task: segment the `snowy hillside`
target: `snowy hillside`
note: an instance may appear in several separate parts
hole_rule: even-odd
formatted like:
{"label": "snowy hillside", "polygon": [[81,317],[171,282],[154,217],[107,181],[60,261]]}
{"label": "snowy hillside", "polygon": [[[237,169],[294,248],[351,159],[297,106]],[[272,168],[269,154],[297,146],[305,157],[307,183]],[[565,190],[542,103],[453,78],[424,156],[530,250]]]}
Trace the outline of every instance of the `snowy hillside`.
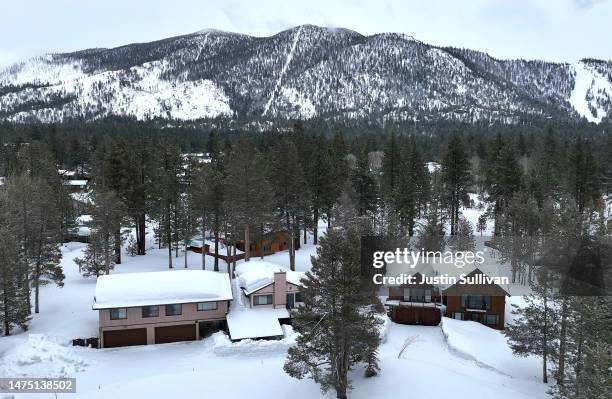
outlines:
{"label": "snowy hillside", "polygon": [[92,120],[112,115],[133,117],[140,120],[159,118],[179,120],[195,120],[221,117],[250,119],[273,118],[319,118],[338,121],[373,117],[390,120],[447,119],[466,121],[491,120],[512,123],[524,117],[582,118],[598,123],[608,118],[612,105],[612,62],[586,60],[573,64],[518,60],[500,61],[478,51],[434,47],[402,34],[386,33],[367,36],[345,29],[331,29],[304,25],[264,38],[213,30],[209,30],[149,43],[136,44],[110,49],[91,49],[73,53],[46,55],[16,64],[0,72],[0,120],[24,122],[33,121],[57,122],[76,118]]}

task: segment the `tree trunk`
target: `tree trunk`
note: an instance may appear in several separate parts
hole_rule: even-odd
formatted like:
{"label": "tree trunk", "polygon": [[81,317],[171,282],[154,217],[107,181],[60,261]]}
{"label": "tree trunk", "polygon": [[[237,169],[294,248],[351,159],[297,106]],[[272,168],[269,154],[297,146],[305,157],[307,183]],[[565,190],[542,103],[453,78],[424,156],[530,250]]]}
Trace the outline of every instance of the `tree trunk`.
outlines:
{"label": "tree trunk", "polygon": [[248,262],[250,259],[250,227],[247,222],[245,226],[244,232],[245,252],[245,262]]}
{"label": "tree trunk", "polygon": [[232,261],[233,259],[231,270],[230,278],[235,278],[235,271],[237,260],[236,261],[237,252],[236,243],[234,240],[233,250],[233,254]]}
{"label": "tree trunk", "polygon": [[115,259],[115,263],[117,264],[121,264],[121,233],[120,229],[114,233],[114,243]]}
{"label": "tree trunk", "polygon": [[265,254],[263,249],[264,235],[264,225],[262,222],[260,225],[260,242],[262,243],[262,247],[260,253],[260,259],[264,260]]}
{"label": "tree trunk", "polygon": [[[206,270],[206,257],[205,248],[206,234],[205,225],[203,221],[202,226],[202,241],[201,254],[201,258],[202,270]],[[204,221],[204,215],[203,217],[202,221],[203,219]]]}
{"label": "tree trunk", "polygon": [[138,217],[138,222],[137,220],[138,227],[137,227],[139,234],[137,235],[137,239],[138,255],[146,255],[146,217],[144,213],[141,213]]}
{"label": "tree trunk", "polygon": [[567,322],[567,312],[568,310],[567,301],[564,297],[562,306],[561,323],[559,343],[559,354],[557,376],[556,380],[558,385],[563,385],[564,381],[565,371],[566,342]]}
{"label": "tree trunk", "polygon": [[184,244],[184,268],[186,268],[188,267],[188,263],[187,261],[188,255],[187,242],[185,239]]}
{"label": "tree trunk", "polygon": [[290,265],[290,269],[291,271],[295,271],[295,226],[292,224],[290,224],[290,243],[289,247]]}
{"label": "tree trunk", "polygon": [[105,245],[104,247],[105,259],[105,274],[108,275],[110,274],[110,254],[109,250],[110,238],[110,232],[106,231],[108,232],[105,232],[105,237],[104,241]]}
{"label": "tree trunk", "polygon": [[35,288],[35,313],[39,313],[39,282],[40,278],[39,274],[40,272],[40,268],[39,264],[37,264],[36,269],[36,277],[34,282]]}
{"label": "tree trunk", "polygon": [[542,351],[542,356],[543,362],[542,361],[543,370],[542,368],[543,376],[543,383],[548,384],[547,371],[548,344],[548,325],[547,321],[548,317],[548,308],[547,299],[546,295],[543,299],[544,303],[544,323],[542,343],[543,346]]}
{"label": "tree trunk", "polygon": [[313,242],[316,246],[318,242],[318,227],[319,213],[319,209],[315,206],[313,217]]}
{"label": "tree trunk", "polygon": [[214,271],[217,272],[219,271],[218,253],[219,235],[218,228],[215,228],[214,235],[215,242],[214,261]]}
{"label": "tree trunk", "polygon": [[171,227],[169,218],[169,214],[166,216],[168,217],[166,225],[166,236],[168,249],[168,253],[169,269],[173,269],[172,258],[172,240]]}

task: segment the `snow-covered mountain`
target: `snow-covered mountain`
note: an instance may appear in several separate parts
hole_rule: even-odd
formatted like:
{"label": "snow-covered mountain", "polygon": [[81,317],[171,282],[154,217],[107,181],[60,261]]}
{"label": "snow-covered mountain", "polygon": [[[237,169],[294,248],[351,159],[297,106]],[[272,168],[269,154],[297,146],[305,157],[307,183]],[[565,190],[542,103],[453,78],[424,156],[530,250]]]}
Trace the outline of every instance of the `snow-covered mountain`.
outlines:
{"label": "snow-covered mountain", "polygon": [[524,118],[585,119],[597,123],[612,117],[612,62],[588,59],[573,64],[518,60],[497,60],[482,52],[429,45],[402,34],[388,33],[365,36],[347,29],[332,29],[304,25],[264,38],[212,30],[207,30],[154,42],[107,49],[96,48],[72,53],[46,55],[13,65],[0,73],[0,120],[24,122],[33,121],[56,122],[74,119],[91,120],[113,115],[134,117],[141,120],[156,118],[190,120],[222,117],[247,119],[310,119],[339,120],[377,117],[381,120],[446,119],[470,122],[484,120],[512,123]]}

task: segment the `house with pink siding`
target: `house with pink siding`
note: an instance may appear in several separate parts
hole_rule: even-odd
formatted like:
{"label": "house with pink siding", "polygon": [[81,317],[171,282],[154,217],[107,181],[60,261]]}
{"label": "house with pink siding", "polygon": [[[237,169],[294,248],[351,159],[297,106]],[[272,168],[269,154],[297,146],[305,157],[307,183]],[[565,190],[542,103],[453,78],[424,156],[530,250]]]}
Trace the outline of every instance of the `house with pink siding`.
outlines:
{"label": "house with pink siding", "polygon": [[100,347],[110,347],[151,344],[193,340],[199,339],[201,332],[224,328],[232,297],[231,283],[228,274],[202,270],[174,270],[159,272],[116,274],[99,277],[96,286],[93,307],[99,314],[99,329]]}
{"label": "house with pink siding", "polygon": [[271,263],[263,261],[252,261],[240,264],[236,270],[238,282],[242,292],[248,300],[249,307],[254,308],[285,308],[290,309],[294,308],[302,303],[301,294],[300,290],[302,286],[301,280],[306,274],[302,272],[290,271]]}

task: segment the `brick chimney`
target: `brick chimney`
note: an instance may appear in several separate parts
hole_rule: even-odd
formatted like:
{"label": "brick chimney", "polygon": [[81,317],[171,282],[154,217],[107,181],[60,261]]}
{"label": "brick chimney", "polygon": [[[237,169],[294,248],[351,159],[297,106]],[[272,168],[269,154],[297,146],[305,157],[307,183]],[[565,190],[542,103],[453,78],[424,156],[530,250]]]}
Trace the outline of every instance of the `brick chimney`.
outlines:
{"label": "brick chimney", "polygon": [[286,293],[287,289],[286,272],[274,272],[274,308],[284,308],[286,305]]}

